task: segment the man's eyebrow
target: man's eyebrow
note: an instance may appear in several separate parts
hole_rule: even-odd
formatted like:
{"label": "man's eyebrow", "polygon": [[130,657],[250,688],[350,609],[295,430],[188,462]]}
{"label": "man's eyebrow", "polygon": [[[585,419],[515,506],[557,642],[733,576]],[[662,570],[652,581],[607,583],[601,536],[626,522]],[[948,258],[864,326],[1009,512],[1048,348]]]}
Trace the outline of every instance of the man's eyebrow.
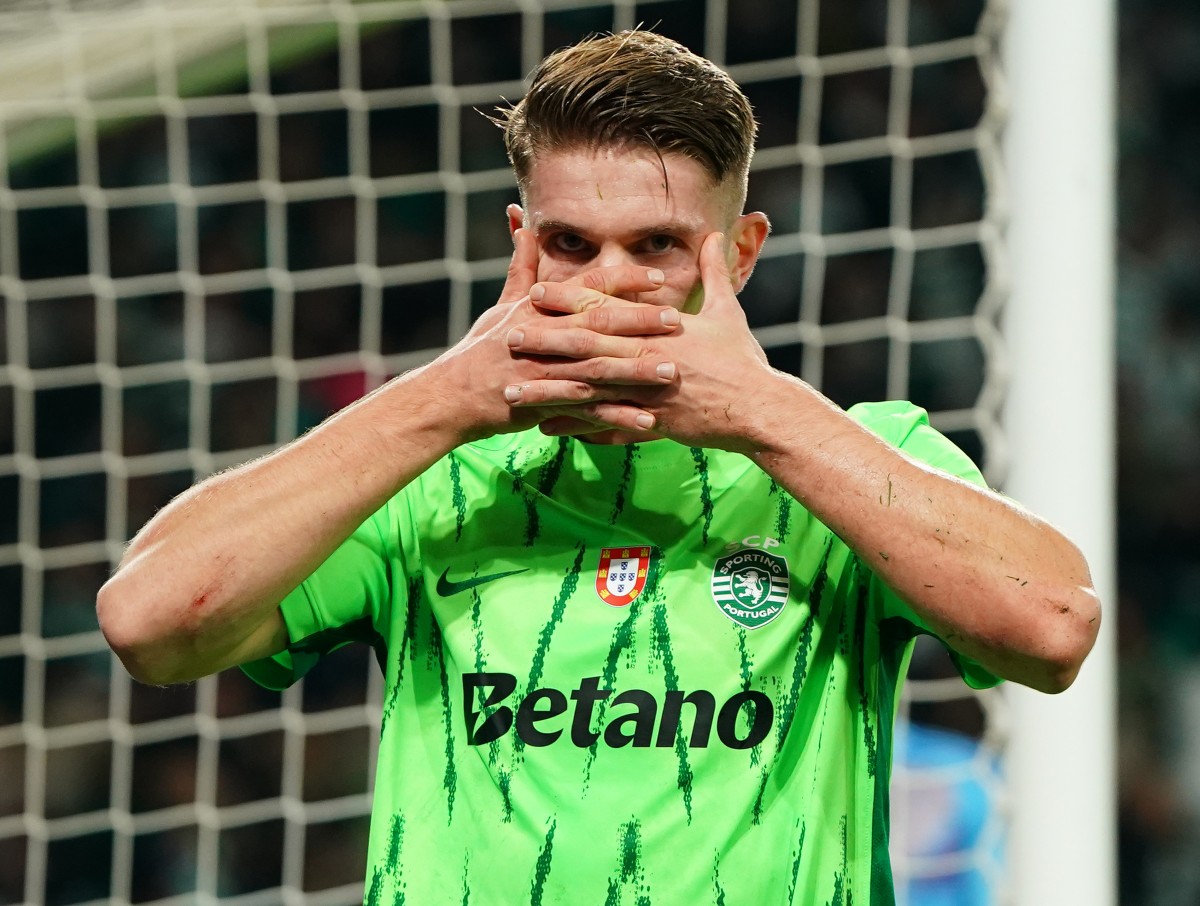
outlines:
{"label": "man's eyebrow", "polygon": [[[662,234],[673,235],[693,235],[704,231],[700,225],[688,223],[684,221],[666,221],[644,227],[636,227],[628,230],[627,234],[631,236],[643,237]],[[567,233],[582,236],[588,236],[589,232],[586,228],[563,221],[557,220],[544,220],[536,223],[535,232],[539,235],[553,233]]]}

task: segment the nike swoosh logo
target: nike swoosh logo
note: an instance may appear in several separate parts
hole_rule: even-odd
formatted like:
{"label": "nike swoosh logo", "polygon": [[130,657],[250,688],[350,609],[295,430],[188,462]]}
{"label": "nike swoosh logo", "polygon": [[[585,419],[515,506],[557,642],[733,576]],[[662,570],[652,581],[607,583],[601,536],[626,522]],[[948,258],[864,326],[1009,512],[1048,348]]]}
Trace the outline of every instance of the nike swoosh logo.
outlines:
{"label": "nike swoosh logo", "polygon": [[448,580],[448,567],[438,579],[436,585],[436,593],[442,597],[448,597],[496,580],[528,571],[527,568],[501,572],[474,577],[459,581]]}

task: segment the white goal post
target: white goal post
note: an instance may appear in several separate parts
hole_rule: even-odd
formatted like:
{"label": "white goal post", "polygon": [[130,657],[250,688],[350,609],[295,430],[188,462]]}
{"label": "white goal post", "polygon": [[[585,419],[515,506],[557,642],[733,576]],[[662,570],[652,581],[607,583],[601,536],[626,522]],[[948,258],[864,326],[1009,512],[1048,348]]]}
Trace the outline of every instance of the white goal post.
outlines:
{"label": "white goal post", "polygon": [[1011,99],[1005,141],[1010,207],[1007,237],[1012,287],[1003,324],[1011,361],[1004,425],[1010,452],[1006,491],[1061,527],[1085,551],[1104,609],[1102,635],[1075,685],[1060,697],[1047,698],[1016,687],[1009,691],[1015,728],[1007,762],[1016,791],[1010,859],[1016,903],[1113,904],[1117,902],[1116,804],[1116,649],[1115,508],[1116,504],[1115,245],[1115,4],[1111,2],[1013,0],[1006,32],[1005,61]]}
{"label": "white goal post", "polygon": [[[592,31],[653,26],[725,66],[746,90],[763,124],[749,204],[770,214],[774,230],[742,301],[771,362],[816,384],[842,404],[873,397],[911,398],[979,462],[990,482],[1058,523],[1085,548],[1106,604],[1112,603],[1111,188],[1112,8],[1022,0],[220,0],[20,0],[0,5],[0,904],[339,904],[359,901],[382,680],[368,652],[348,648],[282,696],[264,693],[235,671],[169,691],[135,685],[108,651],[93,617],[94,594],[146,517],[193,481],[282,444],[355,396],[434,356],[460,336],[502,283],[510,247],[502,212],[515,193],[498,134],[479,114],[524,91],[523,78],[546,52]],[[934,895],[967,906],[1114,904],[1112,610],[1106,635],[1076,688],[1058,699],[966,690],[934,646],[920,646],[901,708],[893,789],[893,853],[899,906],[924,906]]]}

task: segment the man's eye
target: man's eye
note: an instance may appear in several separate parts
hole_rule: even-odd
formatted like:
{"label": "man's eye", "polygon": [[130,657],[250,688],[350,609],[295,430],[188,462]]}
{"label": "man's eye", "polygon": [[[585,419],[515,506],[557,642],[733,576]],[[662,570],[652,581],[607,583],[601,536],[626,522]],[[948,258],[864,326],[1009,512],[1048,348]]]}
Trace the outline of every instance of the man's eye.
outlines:
{"label": "man's eye", "polygon": [[644,248],[651,253],[665,253],[675,248],[677,243],[674,237],[664,234],[657,234],[644,239]]}
{"label": "man's eye", "polygon": [[561,233],[553,237],[552,242],[555,248],[565,253],[574,254],[584,251],[586,247],[586,243],[583,238],[575,234]]}

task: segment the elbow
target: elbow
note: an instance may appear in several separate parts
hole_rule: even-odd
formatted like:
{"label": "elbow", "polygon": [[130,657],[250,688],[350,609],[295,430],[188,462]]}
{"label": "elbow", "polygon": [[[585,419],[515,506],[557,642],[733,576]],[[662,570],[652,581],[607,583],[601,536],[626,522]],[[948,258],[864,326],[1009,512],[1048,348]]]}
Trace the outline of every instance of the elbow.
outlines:
{"label": "elbow", "polygon": [[171,657],[169,643],[154,632],[154,621],[145,605],[127,590],[125,578],[119,573],[111,577],[97,593],[96,608],[99,627],[107,642],[132,678],[144,684],[163,686],[182,681],[185,677],[177,676],[172,668],[176,660]]}
{"label": "elbow", "polygon": [[1036,690],[1051,694],[1058,694],[1068,689],[1075,681],[1086,658],[1094,646],[1101,624],[1101,608],[1094,591],[1089,588],[1080,588],[1069,602],[1056,603],[1043,635],[1039,659],[1041,668],[1038,682],[1030,683]]}

